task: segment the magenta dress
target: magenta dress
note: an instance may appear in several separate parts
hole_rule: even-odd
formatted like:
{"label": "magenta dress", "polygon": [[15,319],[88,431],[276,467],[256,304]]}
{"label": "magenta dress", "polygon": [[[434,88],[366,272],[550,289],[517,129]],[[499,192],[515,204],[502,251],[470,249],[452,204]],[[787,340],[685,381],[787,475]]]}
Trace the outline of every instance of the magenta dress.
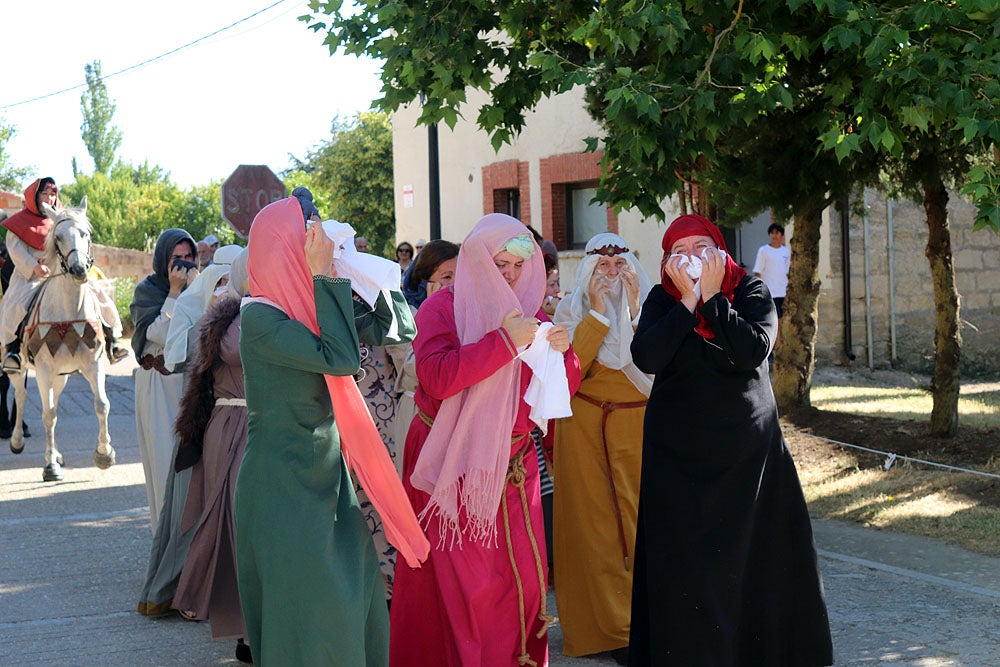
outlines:
{"label": "magenta dress", "polygon": [[[424,526],[432,547],[428,560],[418,570],[397,562],[390,628],[390,667],[400,667],[488,665],[492,667],[517,666],[524,642],[526,654],[539,665],[548,663],[547,624],[540,618],[544,592],[537,571],[542,569],[542,581],[547,581],[546,550],[537,457],[529,434],[534,425],[528,417],[529,409],[522,399],[511,437],[514,442],[510,458],[523,460],[525,499],[531,526],[525,520],[521,489],[508,481],[505,489],[512,549],[508,549],[502,504],[497,516],[498,545],[487,547],[466,539],[461,549],[442,549],[436,516]],[[452,290],[442,290],[423,303],[416,316],[418,334],[413,344],[419,385],[414,398],[420,413],[413,420],[406,439],[403,462],[403,483],[413,508],[419,514],[430,497],[410,484],[410,476],[430,429],[425,419],[434,420],[443,400],[488,377],[514,358],[507,334],[496,329],[475,343],[461,346],[456,331]],[[578,357],[570,350],[565,355],[570,391],[575,392],[581,382]],[[519,380],[522,398],[532,375],[526,365]],[[523,594],[524,612],[520,611],[519,590]],[[520,587],[511,562],[512,556],[520,579]],[[536,317],[549,321],[540,310]]]}
{"label": "magenta dress", "polygon": [[192,467],[191,480],[181,521],[182,531],[197,526],[173,602],[174,609],[193,612],[196,618],[210,620],[213,640],[244,639],[246,635],[237,585],[233,504],[233,491],[247,441],[247,417],[242,366],[239,353],[240,319],[238,314],[228,328],[220,345],[220,362],[213,369],[214,388],[216,403],[205,432],[201,459]]}

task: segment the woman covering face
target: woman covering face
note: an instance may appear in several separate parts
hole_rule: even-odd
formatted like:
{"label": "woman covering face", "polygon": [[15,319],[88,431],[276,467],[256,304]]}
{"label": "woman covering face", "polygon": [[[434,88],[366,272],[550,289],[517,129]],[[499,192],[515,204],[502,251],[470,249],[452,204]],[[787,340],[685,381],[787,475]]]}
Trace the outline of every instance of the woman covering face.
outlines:
{"label": "woman covering face", "polygon": [[631,608],[632,569],[641,462],[643,415],[653,380],[633,364],[630,347],[639,310],[639,299],[651,290],[649,281],[622,236],[605,232],[590,239],[576,274],[577,289],[561,301],[554,320],[568,328],[584,374],[580,388],[572,400],[572,418],[560,420],[556,429],[554,450],[555,477],[560,483],[554,506],[554,547],[559,583],[556,592],[564,638],[564,653],[573,657],[611,651],[619,662],[624,661],[628,643]]}
{"label": "woman covering face", "polygon": [[[636,367],[655,376],[644,421],[639,519],[636,538],[630,642],[631,664],[654,665],[729,664],[733,665],[816,666],[832,664],[830,632],[809,517],[791,456],[782,436],[766,363],[778,328],[774,304],[762,280],[748,275],[728,256],[719,228],[701,216],[688,215],[675,220],[664,235],[661,284],[653,288],[644,304],[631,349]],[[699,258],[701,270],[687,270]]]}

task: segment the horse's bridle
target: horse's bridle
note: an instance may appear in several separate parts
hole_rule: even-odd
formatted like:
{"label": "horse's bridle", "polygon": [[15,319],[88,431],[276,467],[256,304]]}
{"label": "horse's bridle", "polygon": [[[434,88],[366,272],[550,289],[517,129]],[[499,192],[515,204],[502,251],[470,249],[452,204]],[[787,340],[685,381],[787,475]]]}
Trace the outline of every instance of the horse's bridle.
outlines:
{"label": "horse's bridle", "polygon": [[[59,260],[63,272],[55,275],[61,275],[70,273],[68,265],[69,259],[73,253],[78,253],[84,259],[85,271],[88,271],[94,264],[94,258],[89,252],[85,254],[81,253],[79,249],[74,247],[70,252],[64,255],[56,239],[54,237],[53,244],[55,253]],[[54,236],[58,226],[64,222],[73,221],[72,217],[63,217],[56,221],[51,232]],[[89,238],[88,245],[90,245]]]}

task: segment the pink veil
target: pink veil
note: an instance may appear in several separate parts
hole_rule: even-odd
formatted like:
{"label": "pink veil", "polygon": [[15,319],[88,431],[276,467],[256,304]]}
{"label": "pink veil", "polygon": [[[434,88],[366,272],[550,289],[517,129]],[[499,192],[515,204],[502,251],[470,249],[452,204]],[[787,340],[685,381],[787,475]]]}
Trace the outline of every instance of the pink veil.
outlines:
{"label": "pink veil", "polygon": [[[506,365],[488,378],[443,401],[415,465],[410,483],[432,496],[419,516],[424,522],[436,513],[440,518],[440,541],[451,546],[457,541],[461,547],[463,532],[476,542],[493,543],[496,537],[496,520],[511,450],[511,433],[519,405],[521,361]],[[519,279],[511,288],[494,265],[493,258],[511,238],[531,232],[519,221],[504,214],[491,214],[480,219],[462,244],[458,258],[454,291],[454,311],[458,338],[463,345],[479,341],[486,334],[499,328],[505,315],[516,307],[526,316],[533,316],[541,306],[545,288],[545,271],[541,251],[535,243],[535,253],[525,261]]]}
{"label": "pink veil", "polygon": [[[346,462],[356,475],[382,519],[388,540],[397,548],[411,567],[417,567],[428,556],[429,544],[418,523],[400,480],[352,376],[325,376],[341,440],[342,451]],[[286,198],[268,205],[256,215],[250,231],[248,270],[251,295],[269,300],[282,308],[289,317],[299,321],[315,333],[319,333],[311,272],[304,255],[305,225],[301,206],[295,198]]]}

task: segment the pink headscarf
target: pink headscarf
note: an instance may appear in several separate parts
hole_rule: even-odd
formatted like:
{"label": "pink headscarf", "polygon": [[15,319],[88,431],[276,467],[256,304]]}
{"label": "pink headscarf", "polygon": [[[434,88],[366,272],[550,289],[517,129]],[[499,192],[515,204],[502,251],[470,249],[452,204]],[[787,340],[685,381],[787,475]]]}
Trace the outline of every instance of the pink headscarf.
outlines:
{"label": "pink headscarf", "polygon": [[[429,554],[429,543],[418,523],[397,474],[352,376],[327,376],[326,380],[339,432],[343,456],[372,501],[382,520],[388,540],[397,548],[411,567],[417,567]],[[289,317],[302,323],[315,334],[319,333],[312,277],[304,252],[305,228],[302,209],[296,198],[286,198],[268,205],[256,215],[250,230],[248,270],[251,295],[265,299],[279,306]]]}
{"label": "pink headscarf", "polygon": [[[437,513],[440,517],[442,543],[450,536],[449,548],[456,540],[461,547],[463,532],[475,541],[493,544],[496,537],[496,517],[503,492],[511,448],[511,434],[519,406],[521,361],[514,361],[484,380],[443,401],[416,463],[411,479],[413,486],[430,494],[430,500],[419,516],[423,521]],[[542,305],[546,278],[542,254],[536,243],[534,254],[524,262],[521,274],[512,288],[494,266],[493,257],[514,237],[530,232],[519,220],[503,214],[490,214],[481,219],[462,243],[457,263],[454,291],[454,311],[458,338],[463,345],[476,342],[501,326],[504,315],[516,308],[525,316],[533,316]],[[465,512],[465,525],[459,525],[460,510]]]}

